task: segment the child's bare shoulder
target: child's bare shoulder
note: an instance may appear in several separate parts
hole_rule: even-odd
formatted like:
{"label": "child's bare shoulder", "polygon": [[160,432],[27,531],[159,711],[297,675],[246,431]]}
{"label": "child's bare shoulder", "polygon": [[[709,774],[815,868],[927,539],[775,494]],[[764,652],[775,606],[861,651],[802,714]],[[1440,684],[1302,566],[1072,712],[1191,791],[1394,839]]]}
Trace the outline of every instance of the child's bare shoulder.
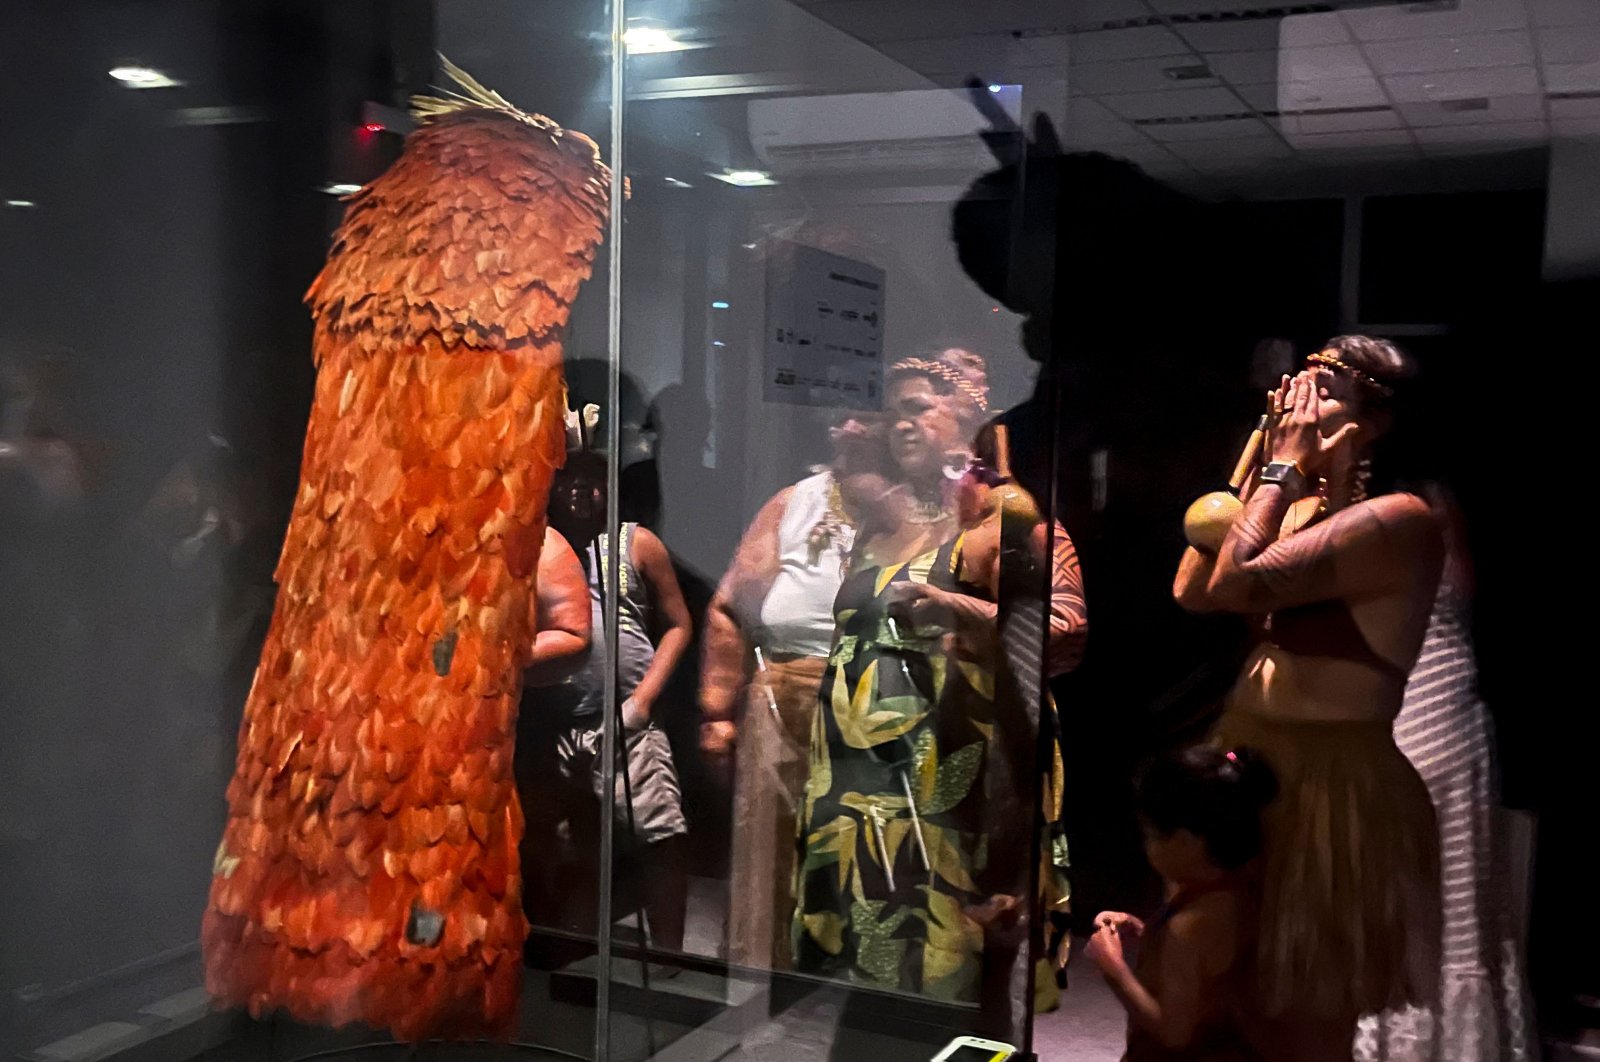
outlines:
{"label": "child's bare shoulder", "polygon": [[1243,899],[1232,890],[1217,890],[1197,897],[1173,916],[1169,924],[1169,932],[1173,937],[1196,941],[1216,940],[1234,937],[1243,915]]}

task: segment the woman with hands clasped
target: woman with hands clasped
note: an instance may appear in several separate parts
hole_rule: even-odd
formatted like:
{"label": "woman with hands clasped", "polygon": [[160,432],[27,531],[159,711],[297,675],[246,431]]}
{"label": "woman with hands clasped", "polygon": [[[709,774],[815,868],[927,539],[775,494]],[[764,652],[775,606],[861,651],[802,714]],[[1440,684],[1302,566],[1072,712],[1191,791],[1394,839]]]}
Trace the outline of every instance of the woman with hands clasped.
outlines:
{"label": "woman with hands clasped", "polygon": [[1259,883],[1261,907],[1252,1004],[1255,1038],[1268,1059],[1349,1059],[1359,1015],[1432,1000],[1436,990],[1439,945],[1438,840],[1434,811],[1421,778],[1395,745],[1391,728],[1427,626],[1444,554],[1440,524],[1423,498],[1400,490],[1367,497],[1374,462],[1397,423],[1393,393],[1409,368],[1401,353],[1387,341],[1347,335],[1333,339],[1270,397],[1270,459],[1215,553],[1191,546],[1180,563],[1173,595],[1188,610],[1237,612],[1258,618],[1263,636],[1246,663],[1212,738],[1219,747],[1259,749],[1280,780],[1280,797],[1267,809]]}

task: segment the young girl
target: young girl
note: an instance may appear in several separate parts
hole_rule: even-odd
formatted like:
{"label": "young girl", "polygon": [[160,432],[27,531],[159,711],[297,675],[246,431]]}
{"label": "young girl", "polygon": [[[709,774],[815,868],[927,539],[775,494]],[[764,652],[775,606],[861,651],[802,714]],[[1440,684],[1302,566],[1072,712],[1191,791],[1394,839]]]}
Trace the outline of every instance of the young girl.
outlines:
{"label": "young girl", "polygon": [[[1129,1014],[1126,1062],[1247,1062],[1258,1057],[1247,1044],[1238,1024],[1245,960],[1252,950],[1253,907],[1243,871],[1261,848],[1261,812],[1277,792],[1271,769],[1247,748],[1224,751],[1202,745],[1159,759],[1143,771],[1136,785],[1136,803],[1144,828],[1147,857],[1166,884],[1166,902],[1148,925],[1128,913],[1106,912],[1098,916],[1088,952]],[[1131,969],[1123,953],[1126,940],[1138,940],[1137,966]]]}

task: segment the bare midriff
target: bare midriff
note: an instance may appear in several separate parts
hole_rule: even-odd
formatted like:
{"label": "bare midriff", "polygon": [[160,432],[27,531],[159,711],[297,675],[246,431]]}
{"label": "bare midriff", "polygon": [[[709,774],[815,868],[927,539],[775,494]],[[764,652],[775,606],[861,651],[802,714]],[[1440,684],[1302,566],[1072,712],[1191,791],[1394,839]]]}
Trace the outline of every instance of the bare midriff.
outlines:
{"label": "bare midriff", "polygon": [[1312,722],[1391,722],[1399,712],[1405,685],[1403,674],[1374,667],[1368,663],[1332,657],[1317,657],[1290,652],[1265,641],[1251,653],[1229,698],[1228,710],[1243,711],[1278,719]]}

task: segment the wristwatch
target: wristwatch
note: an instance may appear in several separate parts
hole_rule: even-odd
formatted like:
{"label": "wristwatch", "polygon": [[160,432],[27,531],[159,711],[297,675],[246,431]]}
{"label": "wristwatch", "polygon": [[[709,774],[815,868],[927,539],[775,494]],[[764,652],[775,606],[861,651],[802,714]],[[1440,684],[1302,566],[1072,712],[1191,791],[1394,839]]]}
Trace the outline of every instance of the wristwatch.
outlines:
{"label": "wristwatch", "polygon": [[1308,485],[1307,478],[1297,463],[1274,461],[1267,464],[1260,475],[1260,482],[1276,484],[1288,491],[1303,493]]}

